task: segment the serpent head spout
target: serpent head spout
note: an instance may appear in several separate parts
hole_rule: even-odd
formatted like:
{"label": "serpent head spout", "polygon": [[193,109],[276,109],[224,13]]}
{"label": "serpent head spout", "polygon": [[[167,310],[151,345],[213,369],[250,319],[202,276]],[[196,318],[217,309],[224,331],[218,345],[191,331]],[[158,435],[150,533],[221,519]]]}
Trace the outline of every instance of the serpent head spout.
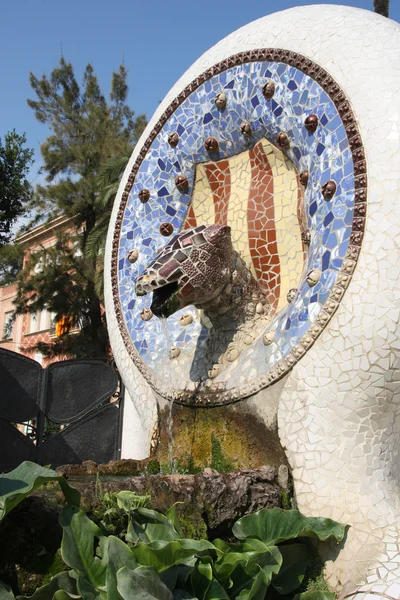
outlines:
{"label": "serpent head spout", "polygon": [[207,227],[203,225],[184,232],[174,237],[138,278],[136,282],[136,295],[143,295],[153,293],[151,309],[154,314],[159,317],[167,317],[182,308],[191,304],[201,308],[214,300],[228,283],[235,264],[235,253],[232,243],[230,226],[212,225]]}

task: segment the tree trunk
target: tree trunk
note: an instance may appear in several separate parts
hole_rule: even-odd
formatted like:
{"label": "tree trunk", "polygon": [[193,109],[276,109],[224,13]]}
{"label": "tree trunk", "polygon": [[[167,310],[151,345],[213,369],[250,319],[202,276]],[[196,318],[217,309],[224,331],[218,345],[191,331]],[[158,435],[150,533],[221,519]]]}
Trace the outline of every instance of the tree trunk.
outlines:
{"label": "tree trunk", "polygon": [[374,0],[374,11],[379,14],[383,16],[388,17],[389,15],[389,0]]}
{"label": "tree trunk", "polygon": [[92,289],[90,297],[89,312],[91,335],[94,344],[98,349],[98,358],[105,358],[107,355],[108,341],[102,317],[102,311],[100,302],[94,293],[94,289]]}

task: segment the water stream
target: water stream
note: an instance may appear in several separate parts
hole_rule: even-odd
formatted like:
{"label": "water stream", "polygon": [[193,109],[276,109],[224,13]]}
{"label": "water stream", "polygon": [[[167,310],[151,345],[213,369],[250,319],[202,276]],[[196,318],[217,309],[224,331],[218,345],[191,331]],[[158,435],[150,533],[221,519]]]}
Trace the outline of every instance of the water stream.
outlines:
{"label": "water stream", "polygon": [[[173,448],[174,444],[173,435],[173,402],[169,401],[169,409],[167,421],[168,443],[168,472],[175,473],[177,472],[177,467],[176,462],[173,457]],[[169,331],[167,318],[159,318],[161,334],[166,340],[165,346],[166,360],[170,360],[169,356],[172,345],[172,340]],[[167,368],[166,370],[169,387],[173,387],[173,375],[172,370]],[[160,472],[162,475],[162,466],[160,462]]]}

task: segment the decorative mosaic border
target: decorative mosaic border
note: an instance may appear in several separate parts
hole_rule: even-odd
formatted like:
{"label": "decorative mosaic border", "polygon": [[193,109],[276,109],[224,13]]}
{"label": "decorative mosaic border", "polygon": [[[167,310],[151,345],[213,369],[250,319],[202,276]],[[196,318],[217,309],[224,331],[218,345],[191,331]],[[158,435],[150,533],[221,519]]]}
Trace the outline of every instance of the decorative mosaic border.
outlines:
{"label": "decorative mosaic border", "polygon": [[[193,406],[213,407],[236,402],[252,395],[276,382],[288,373],[315,342],[336,311],[353,274],[360,252],[365,228],[367,191],[367,174],[365,154],[355,115],[344,92],[332,77],[321,67],[309,59],[297,53],[281,49],[259,49],[236,54],[212,66],[190,83],[172,102],[159,119],[143,145],[136,159],[123,192],[116,220],[112,245],[112,263],[111,276],[113,300],[119,329],[126,348],[134,363],[153,389],[162,396],[177,403]],[[208,80],[226,70],[244,63],[258,61],[281,62],[297,68],[317,82],[328,95],[334,104],[345,128],[354,163],[355,198],[354,213],[349,245],[335,284],[327,300],[315,321],[292,350],[263,376],[256,381],[230,390],[203,391],[199,393],[182,390],[173,390],[167,391],[161,388],[155,376],[142,360],[135,349],[125,324],[119,297],[118,272],[118,256],[120,235],[126,206],[132,186],[141,164],[156,137],[171,116],[189,95]]]}

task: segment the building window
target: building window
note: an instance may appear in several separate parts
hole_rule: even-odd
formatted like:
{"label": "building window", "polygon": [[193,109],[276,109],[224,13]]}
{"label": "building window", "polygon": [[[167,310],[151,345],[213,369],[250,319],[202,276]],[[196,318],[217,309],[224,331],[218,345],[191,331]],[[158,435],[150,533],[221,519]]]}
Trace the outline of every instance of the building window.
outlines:
{"label": "building window", "polygon": [[83,255],[81,248],[81,241],[79,238],[73,242],[74,251],[74,256],[75,258],[82,257]]}
{"label": "building window", "polygon": [[13,322],[14,318],[14,313],[15,312],[12,311],[5,313],[5,319],[3,333],[3,339],[12,339]]}
{"label": "building window", "polygon": [[50,314],[47,310],[43,310],[38,312],[30,314],[30,324],[29,333],[36,333],[40,331],[45,331],[49,329],[50,325]]}
{"label": "building window", "polygon": [[42,255],[37,261],[34,267],[34,273],[37,274],[42,272],[44,267],[44,258]]}
{"label": "building window", "polygon": [[49,311],[44,310],[40,312],[39,327],[39,331],[41,331],[48,330],[50,325],[50,316],[48,312]]}
{"label": "building window", "polygon": [[29,333],[36,333],[39,329],[39,314],[41,313],[31,313],[30,316],[30,322]]}
{"label": "building window", "polygon": [[56,323],[57,325],[56,317],[56,313],[50,313],[50,335],[56,335]]}

